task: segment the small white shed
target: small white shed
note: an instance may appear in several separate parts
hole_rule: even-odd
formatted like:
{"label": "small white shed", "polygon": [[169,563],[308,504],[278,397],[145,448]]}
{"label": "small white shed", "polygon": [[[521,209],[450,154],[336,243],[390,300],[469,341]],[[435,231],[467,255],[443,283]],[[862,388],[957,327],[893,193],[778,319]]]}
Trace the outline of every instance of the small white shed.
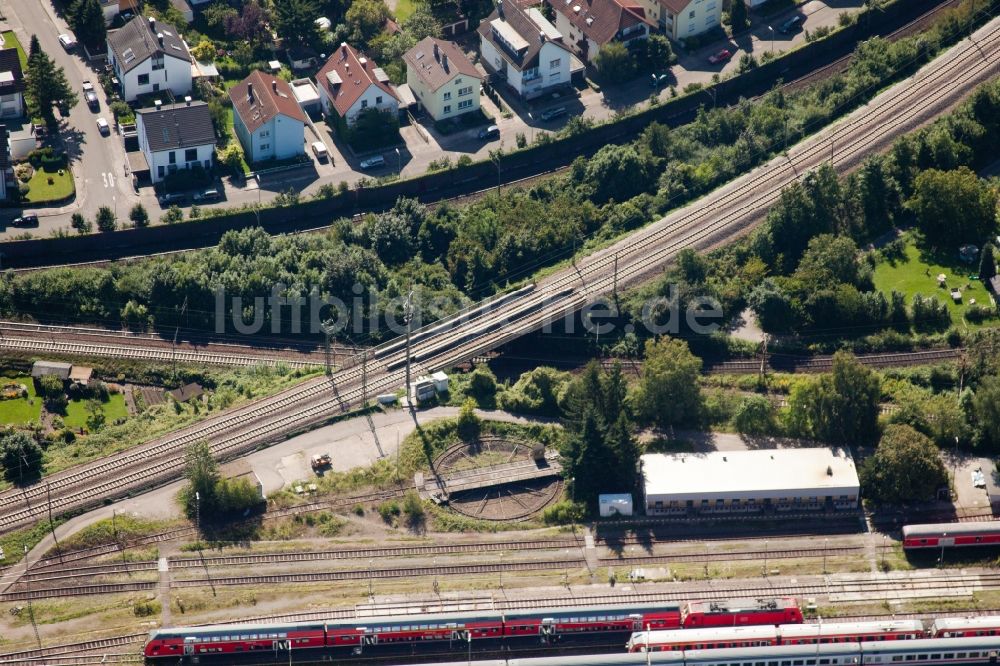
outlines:
{"label": "small white shed", "polygon": [[633,501],[632,494],[603,494],[599,495],[599,512],[601,517],[622,516],[633,516]]}

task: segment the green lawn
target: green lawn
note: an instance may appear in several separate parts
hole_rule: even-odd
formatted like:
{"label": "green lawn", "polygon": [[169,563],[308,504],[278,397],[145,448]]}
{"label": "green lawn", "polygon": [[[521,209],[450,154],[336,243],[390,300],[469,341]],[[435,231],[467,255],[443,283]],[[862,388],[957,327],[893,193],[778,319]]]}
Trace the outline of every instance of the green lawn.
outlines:
{"label": "green lawn", "polygon": [[[76,430],[86,427],[88,414],[86,408],[87,400],[75,400],[68,403],[67,412],[63,419],[65,426]],[[117,419],[129,416],[123,394],[111,394],[108,401],[102,404],[107,424],[113,423]]]}
{"label": "green lawn", "polygon": [[[951,312],[953,324],[960,328],[974,328],[980,325],[968,322],[963,316],[973,298],[977,304],[989,306],[991,302],[987,288],[978,280],[969,277],[978,273],[978,262],[972,265],[960,263],[956,255],[953,260],[945,256],[928,256],[911,241],[906,245],[905,260],[893,263],[885,261],[876,266],[874,280],[876,289],[882,291],[887,295],[893,290],[906,294],[908,303],[917,292],[925,296],[935,296],[938,300],[947,304]],[[950,296],[950,290],[956,287],[962,291],[962,302],[955,303]],[[939,273],[946,276],[946,288],[939,287],[937,280]]]}
{"label": "green lawn", "polygon": [[25,385],[28,390],[29,398],[10,400],[0,400],[0,424],[22,424],[39,421],[42,407],[42,400],[36,396],[33,380],[30,376],[19,376],[14,378],[0,377],[0,384],[18,383]]}
{"label": "green lawn", "polygon": [[[60,201],[69,197],[76,191],[71,171],[67,168],[63,168],[61,176],[58,170],[50,172],[43,169],[37,169],[29,182],[29,189],[26,199],[29,203],[37,204]],[[47,183],[51,176],[53,184]]]}
{"label": "green lawn", "polygon": [[416,9],[416,4],[414,0],[398,0],[395,12],[395,15],[397,22],[404,22],[409,16],[413,14]]}
{"label": "green lawn", "polygon": [[27,58],[26,53],[22,47],[14,32],[10,30],[1,32],[4,39],[4,48],[17,48],[22,70],[26,70],[27,66]]}

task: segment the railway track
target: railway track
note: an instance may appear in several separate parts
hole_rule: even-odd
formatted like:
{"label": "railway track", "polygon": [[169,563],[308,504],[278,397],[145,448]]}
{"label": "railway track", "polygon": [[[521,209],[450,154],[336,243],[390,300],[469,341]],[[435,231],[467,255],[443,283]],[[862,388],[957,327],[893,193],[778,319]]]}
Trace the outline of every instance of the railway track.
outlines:
{"label": "railway track", "polygon": [[[458,314],[415,332],[412,356],[417,373],[450,367],[576,311],[599,296],[656,273],[683,248],[709,248],[744,233],[760,220],[764,211],[776,201],[782,188],[828,159],[838,168],[846,171],[858,165],[866,154],[884,149],[899,135],[919,126],[961,100],[970,89],[996,75],[1000,61],[1000,21],[994,20],[903,82],[893,86],[843,120],[801,142],[773,160],[690,205],[612,245],[581,258],[529,289],[473,306]],[[288,436],[344,412],[367,397],[394,389],[402,382],[404,360],[400,342],[392,342],[375,349],[371,362],[355,357],[331,377],[315,379],[264,400],[244,406],[129,451],[46,479],[52,490],[52,511],[61,514],[177,478],[183,465],[182,451],[189,442],[207,439],[215,456],[223,459]],[[44,517],[47,508],[42,500],[46,485],[38,484],[23,490],[0,493],[0,531],[6,531]],[[362,387],[361,374],[368,380]]]}
{"label": "railway track", "polygon": [[[69,659],[68,655],[77,655],[81,653],[113,650],[128,646],[141,646],[147,637],[147,633],[139,633],[120,636],[97,639],[81,642],[48,646],[43,648],[0,654],[0,664],[23,663],[30,660],[44,660],[44,663],[61,663],[59,662],[49,662],[50,659],[64,658]],[[140,651],[136,652],[141,657]]]}

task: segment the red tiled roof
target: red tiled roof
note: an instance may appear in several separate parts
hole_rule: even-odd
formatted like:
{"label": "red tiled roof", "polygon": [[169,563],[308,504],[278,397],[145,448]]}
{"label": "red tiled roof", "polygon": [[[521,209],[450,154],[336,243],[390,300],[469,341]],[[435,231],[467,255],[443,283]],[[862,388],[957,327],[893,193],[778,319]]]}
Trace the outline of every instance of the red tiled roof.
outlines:
{"label": "red tiled roof", "polygon": [[[359,55],[355,49],[343,42],[334,52],[316,75],[317,86],[326,91],[333,100],[333,105],[342,118],[371,85],[375,85],[398,102],[398,98],[387,81],[379,81],[375,74],[377,66],[371,59],[366,59],[365,64],[360,63],[364,56]],[[334,72],[341,83],[332,83],[327,76]]]}
{"label": "red tiled roof", "polygon": [[659,3],[673,14],[677,15],[684,11],[692,0],[659,0]]}
{"label": "red tiled roof", "polygon": [[[552,0],[553,8],[564,16],[588,37],[599,45],[603,45],[611,41],[619,31],[643,23],[654,25],[645,16],[644,9],[628,0]],[[577,6],[580,11],[574,11]]]}
{"label": "red tiled roof", "polygon": [[426,37],[406,53],[403,57],[408,66],[427,84],[431,91],[435,91],[452,80],[457,74],[481,79],[483,77],[456,44],[431,37]]}
{"label": "red tiled roof", "polygon": [[[280,78],[255,70],[245,79],[230,90],[229,94],[233,104],[234,112],[238,114],[249,132],[253,132],[277,115],[281,114],[305,123],[305,116],[298,104],[288,83]],[[252,98],[249,93],[251,84],[253,93]]]}

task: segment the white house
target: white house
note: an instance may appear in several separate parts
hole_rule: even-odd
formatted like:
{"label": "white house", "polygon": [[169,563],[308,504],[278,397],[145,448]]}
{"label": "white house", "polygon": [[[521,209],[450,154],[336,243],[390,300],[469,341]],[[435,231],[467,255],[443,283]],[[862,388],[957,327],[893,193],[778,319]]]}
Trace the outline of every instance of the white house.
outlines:
{"label": "white house", "polygon": [[461,49],[453,43],[428,36],[403,55],[407,68],[407,83],[421,105],[435,121],[439,121],[466,113],[478,111],[480,107],[480,89],[482,77],[476,68],[465,56]]}
{"label": "white house", "polygon": [[229,93],[233,106],[234,129],[249,163],[272,159],[286,159],[304,153],[304,129],[306,118],[295,97],[290,85],[286,81],[260,71],[254,71],[245,79],[231,89]]}
{"label": "white house", "polygon": [[0,124],[0,201],[5,201],[8,197],[8,190],[13,187],[16,187],[8,142],[8,133],[6,125]]}
{"label": "white house", "polygon": [[136,121],[139,145],[148,165],[151,179],[154,184],[163,180],[168,174],[178,170],[201,166],[207,170],[212,168],[216,140],[210,112],[206,103],[199,101],[187,101],[170,105],[157,105],[153,108],[141,109],[136,112]]}
{"label": "white house", "polygon": [[491,15],[481,22],[479,27],[481,64],[490,72],[494,73],[524,99],[533,99],[556,88],[571,85],[571,54],[568,45],[564,43],[563,34],[534,7],[523,7],[513,0],[498,0],[497,7]]}
{"label": "white house", "polygon": [[175,27],[152,19],[136,16],[121,28],[108,33],[108,60],[118,80],[122,97],[126,101],[134,101],[138,96],[168,89],[178,98],[188,94],[192,88],[192,73],[191,58],[186,45]]}
{"label": "white house", "polygon": [[25,82],[17,50],[13,48],[0,49],[0,118],[13,118],[22,116],[24,112],[24,103],[23,94],[25,87]]}
{"label": "white house", "polygon": [[556,27],[566,38],[568,43],[585,61],[590,62],[597,56],[601,48],[613,41],[620,42],[631,48],[640,40],[645,40],[654,24],[647,16],[644,7],[636,0],[548,0],[556,15]]}
{"label": "white house", "polygon": [[353,125],[361,111],[368,109],[376,109],[383,112],[397,114],[399,109],[399,100],[389,84],[389,77],[374,62],[360,54],[346,43],[342,43],[318,72],[316,78],[323,110],[328,115],[335,114],[349,126]]}
{"label": "white house", "polygon": [[656,2],[661,8],[657,21],[668,36],[675,40],[679,40],[695,36],[721,26],[722,0],[637,0],[645,3]]}

